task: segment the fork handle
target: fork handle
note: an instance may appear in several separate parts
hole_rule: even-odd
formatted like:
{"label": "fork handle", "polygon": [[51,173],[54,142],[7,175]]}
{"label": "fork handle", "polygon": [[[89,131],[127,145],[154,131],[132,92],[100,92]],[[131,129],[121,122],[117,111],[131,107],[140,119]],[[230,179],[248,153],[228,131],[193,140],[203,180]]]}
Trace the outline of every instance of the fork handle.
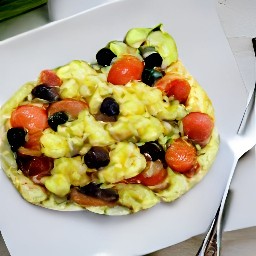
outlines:
{"label": "fork handle", "polygon": [[197,253],[196,256],[220,256],[221,251],[221,247],[222,235],[225,219],[227,209],[229,204],[232,197],[232,191],[233,190],[230,189],[226,190],[223,196],[222,200],[216,213],[214,217],[202,243],[200,248]]}
{"label": "fork handle", "polygon": [[221,222],[222,216],[222,211],[220,211],[220,207],[219,207],[214,218],[206,235],[199,250],[196,255],[197,256],[220,256],[220,248],[221,238],[221,234],[220,230],[222,229],[222,220]]}

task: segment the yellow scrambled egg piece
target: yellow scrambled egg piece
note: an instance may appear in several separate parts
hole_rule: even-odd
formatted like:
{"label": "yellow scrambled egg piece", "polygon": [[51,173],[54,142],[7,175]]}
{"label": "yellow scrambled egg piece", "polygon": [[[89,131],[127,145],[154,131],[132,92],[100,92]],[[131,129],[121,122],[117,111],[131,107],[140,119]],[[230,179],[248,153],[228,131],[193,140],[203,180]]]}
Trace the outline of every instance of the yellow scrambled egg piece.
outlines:
{"label": "yellow scrambled egg piece", "polygon": [[67,195],[70,191],[70,187],[71,185],[78,186],[83,186],[89,183],[91,179],[87,176],[86,172],[88,167],[84,164],[81,156],[76,156],[78,157],[68,158],[63,157],[55,160],[54,163],[54,167],[51,172],[52,175],[46,178],[45,177],[44,183],[47,189],[53,193],[59,196],[63,196]]}
{"label": "yellow scrambled egg piece", "polygon": [[100,182],[107,183],[115,183],[122,180],[135,176],[141,172],[146,166],[146,161],[144,156],[140,153],[139,149],[135,144],[127,142],[119,142],[116,146],[110,153],[110,163],[105,167],[99,171],[98,175]]}

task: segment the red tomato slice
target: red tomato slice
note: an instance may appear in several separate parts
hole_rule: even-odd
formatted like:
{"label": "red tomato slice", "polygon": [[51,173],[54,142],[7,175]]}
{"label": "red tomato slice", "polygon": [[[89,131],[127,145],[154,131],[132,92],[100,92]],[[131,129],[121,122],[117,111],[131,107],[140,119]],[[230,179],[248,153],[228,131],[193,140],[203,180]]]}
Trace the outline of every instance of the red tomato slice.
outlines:
{"label": "red tomato slice", "polygon": [[87,108],[88,108],[88,104],[86,102],[79,100],[71,99],[67,98],[60,101],[55,102],[50,105],[48,109],[48,116],[50,116],[55,113],[57,112],[64,111],[74,119],[77,118],[79,113],[83,110]]}
{"label": "red tomato slice", "polygon": [[158,80],[157,81],[154,86],[161,90],[162,92],[166,92],[166,88],[168,84],[170,84],[173,80],[178,79],[181,77],[175,74],[173,74],[167,73],[167,74]]}
{"label": "red tomato slice", "polygon": [[167,87],[166,89],[168,97],[172,96],[181,103],[185,103],[189,95],[191,88],[187,80],[183,79],[175,79],[177,80],[173,80]]}
{"label": "red tomato slice", "polygon": [[54,71],[50,70],[44,70],[42,71],[41,72],[39,78],[39,82],[50,86],[61,86],[62,82],[62,81],[57,75]]}
{"label": "red tomato slice", "polygon": [[189,95],[191,89],[190,85],[187,80],[179,77],[179,76],[172,74],[167,74],[156,82],[155,87],[166,93],[167,96],[170,97],[172,96],[181,103],[185,103]]}
{"label": "red tomato slice", "polygon": [[48,126],[48,120],[47,113],[44,107],[41,107],[33,105],[23,105],[18,107],[12,112],[10,122],[12,127],[22,127],[28,130],[28,132],[34,132],[39,130],[41,131],[47,128]]}
{"label": "red tomato slice", "polygon": [[133,80],[141,80],[141,76],[144,68],[144,66],[143,62],[138,59],[137,57],[130,55],[124,55],[124,56],[116,61],[112,66],[108,74],[107,81],[115,85],[124,85],[129,82]]}
{"label": "red tomato slice", "polygon": [[185,116],[182,120],[182,121],[184,133],[190,139],[194,142],[200,144],[201,146],[205,146],[208,143],[212,133],[212,131],[214,127],[214,122],[212,118],[208,115],[204,113],[198,112],[192,112]]}
{"label": "red tomato slice", "polygon": [[173,171],[181,173],[189,172],[192,169],[197,165],[197,156],[195,147],[191,144],[184,140],[180,138],[173,142],[167,150],[165,155],[165,159],[168,165]]}
{"label": "red tomato slice", "polygon": [[167,176],[167,171],[163,166],[162,162],[159,160],[155,161],[148,161],[147,164],[146,168],[141,173],[136,176],[125,180],[128,183],[138,183],[142,184],[146,186],[154,186],[159,184],[164,181]]}

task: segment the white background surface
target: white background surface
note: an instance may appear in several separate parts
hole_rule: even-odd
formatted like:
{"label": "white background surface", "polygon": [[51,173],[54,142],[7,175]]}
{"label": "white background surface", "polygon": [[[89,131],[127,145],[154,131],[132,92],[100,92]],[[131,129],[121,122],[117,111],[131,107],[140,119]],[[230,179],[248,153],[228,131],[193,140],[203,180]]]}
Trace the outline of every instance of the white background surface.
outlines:
{"label": "white background surface", "polygon": [[[218,1],[218,12],[222,23],[230,44],[239,66],[243,79],[248,90],[254,85],[255,79],[255,61],[251,45],[250,44],[250,37],[256,36],[256,1],[248,0],[241,1],[235,0],[230,1]],[[244,200],[249,194],[252,198],[255,193],[255,151],[253,149],[240,160],[232,186],[233,192],[232,202],[226,227],[227,230],[250,226],[256,222],[255,218],[256,214],[255,209],[250,203],[248,205],[248,200]],[[0,35],[2,40],[7,37],[11,36],[22,31],[25,31],[31,28],[29,25],[25,26],[13,26],[12,21],[7,21],[6,26],[0,25]],[[29,13],[25,15],[29,18],[25,19],[38,23],[35,25],[43,25],[47,20],[47,15],[45,15],[45,7],[40,10],[36,10],[33,14]],[[248,185],[246,189],[240,186],[241,182]],[[26,24],[21,17],[15,19],[22,21]],[[76,3],[72,0],[72,4]],[[62,10],[59,7],[58,10]],[[56,14],[57,17],[60,14]]]}

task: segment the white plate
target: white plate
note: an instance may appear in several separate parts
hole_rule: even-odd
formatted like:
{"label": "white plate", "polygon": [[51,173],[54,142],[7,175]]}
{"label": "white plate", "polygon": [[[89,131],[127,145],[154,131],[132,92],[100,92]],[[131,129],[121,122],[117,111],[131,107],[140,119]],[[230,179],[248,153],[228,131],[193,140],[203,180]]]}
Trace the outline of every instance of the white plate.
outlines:
{"label": "white plate", "polygon": [[94,60],[96,52],[108,42],[115,39],[122,40],[127,30],[133,27],[152,27],[162,22],[165,30],[172,34],[177,43],[180,57],[187,68],[205,89],[212,100],[216,111],[217,124],[221,138],[220,150],[215,163],[211,170],[204,180],[188,193],[174,203],[168,204],[161,204],[149,210],[128,216],[116,217],[103,216],[86,212],[58,212],[40,208],[27,203],[22,199],[4,174],[0,171],[0,185],[1,189],[0,198],[1,205],[0,218],[1,229],[12,256],[57,255],[67,256],[74,255],[142,255],[174,244],[205,231],[211,220],[219,203],[226,179],[234,160],[233,154],[228,145],[234,136],[246,103],[246,92],[230,49],[218,20],[215,9],[215,1],[192,0],[130,0],[112,3],[45,26],[35,30],[4,41],[0,43],[0,73],[1,85],[0,104],[7,100],[23,83],[35,79],[42,69],[51,68],[62,65],[74,59]]}

